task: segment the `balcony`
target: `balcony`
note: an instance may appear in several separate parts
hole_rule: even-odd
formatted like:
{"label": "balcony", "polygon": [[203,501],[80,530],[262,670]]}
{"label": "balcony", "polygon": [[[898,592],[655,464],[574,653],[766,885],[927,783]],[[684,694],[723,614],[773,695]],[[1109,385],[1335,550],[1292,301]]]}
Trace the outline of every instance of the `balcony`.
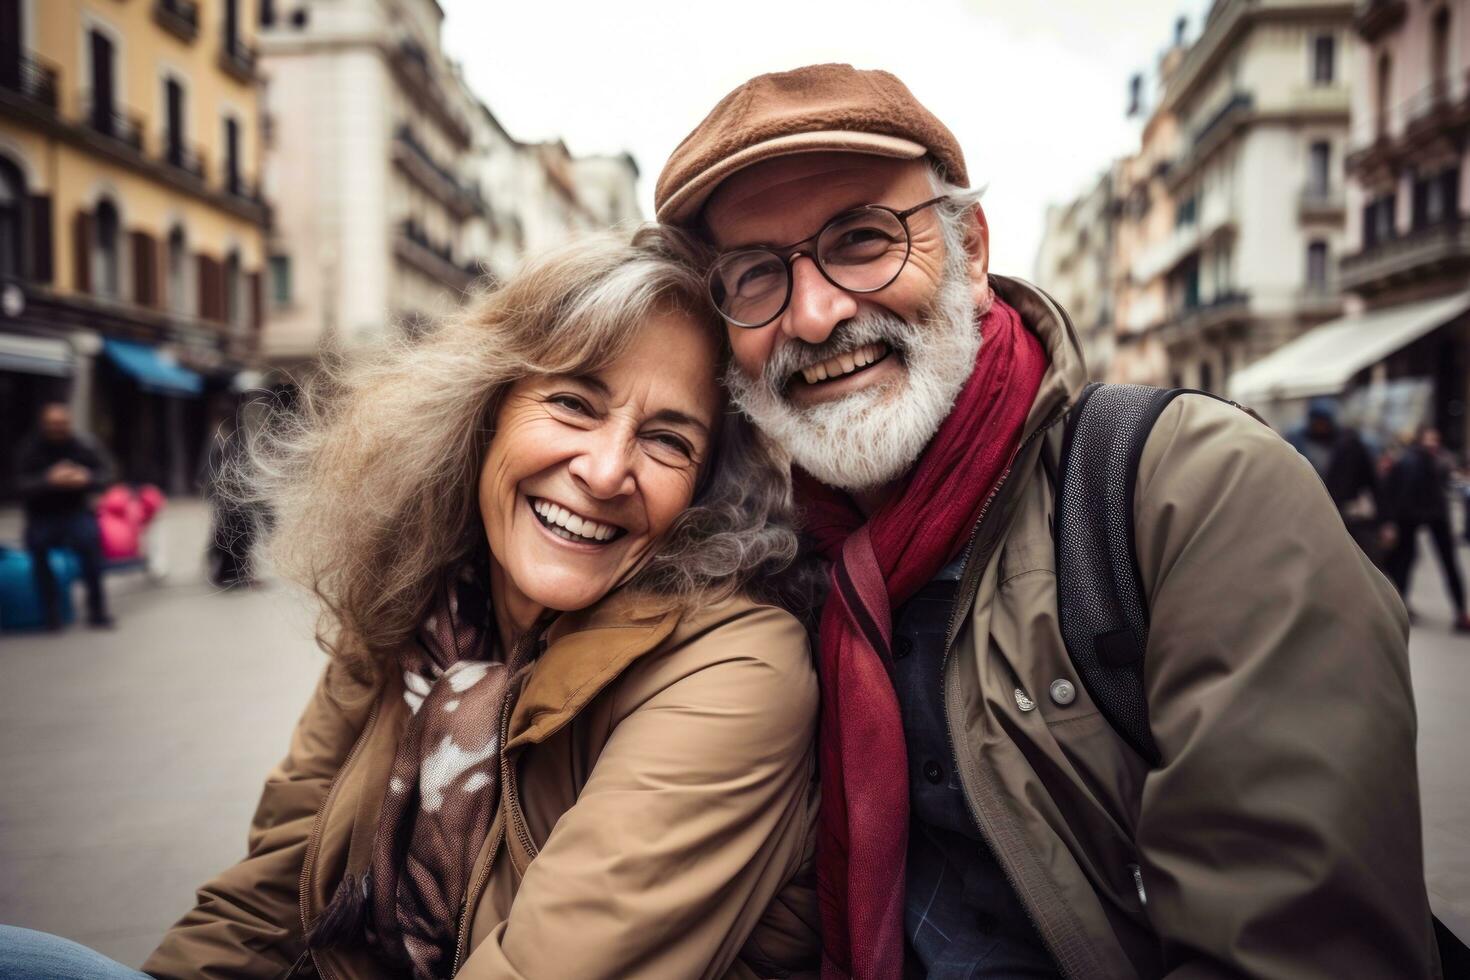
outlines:
{"label": "balcony", "polygon": [[1238,92],[1230,97],[1201,124],[1195,128],[1189,142],[1190,148],[1169,171],[1165,179],[1166,185],[1172,190],[1176,190],[1184,184],[1216,150],[1249,122],[1254,115],[1254,99],[1250,93]]}
{"label": "balcony", "polygon": [[1387,33],[1396,29],[1404,22],[1407,10],[1407,0],[1361,0],[1355,15],[1355,26],[1360,36],[1369,43],[1375,42]]}
{"label": "balcony", "polygon": [[1317,187],[1308,185],[1299,193],[1299,217],[1304,220],[1341,220],[1345,212],[1345,198],[1341,189]]}
{"label": "balcony", "polygon": [[1402,286],[1440,279],[1456,278],[1461,281],[1470,273],[1470,220],[1457,216],[1449,220],[1412,230],[1406,234],[1385,240],[1341,260],[1340,273],[1343,288],[1369,297]]}
{"label": "balcony", "polygon": [[250,183],[241,174],[226,172],[223,189],[226,194],[233,198],[263,206],[263,197],[259,185]]}
{"label": "balcony", "polygon": [[403,38],[390,52],[390,64],[399,82],[416,105],[423,110],[442,128],[448,139],[461,149],[469,149],[471,136],[468,124],[455,109],[439,83],[427,53],[417,42],[410,38]]}
{"label": "balcony", "polygon": [[170,143],[166,146],[163,156],[163,162],[171,168],[193,177],[201,182],[205,180],[205,170],[202,151],[198,146],[191,148],[178,143]]}
{"label": "balcony", "polygon": [[399,126],[395,136],[393,155],[394,163],[424,190],[443,204],[457,218],[462,219],[475,215],[488,215],[488,208],[477,185],[463,181],[446,166],[438,162],[418,140],[410,126],[404,124]]}
{"label": "balcony", "polygon": [[1243,291],[1232,289],[1205,300],[1187,300],[1174,311],[1167,322],[1159,330],[1161,342],[1167,345],[1177,342],[1195,334],[1211,332],[1242,320],[1249,314],[1249,294]]}
{"label": "balcony", "polygon": [[137,153],[141,153],[143,144],[143,124],[139,115],[129,111],[121,111],[112,103],[103,104],[94,102],[91,96],[84,93],[78,103],[83,107],[82,116],[85,126],[98,135],[119,143]]}
{"label": "balcony", "polygon": [[49,63],[22,54],[13,65],[0,66],[0,91],[6,99],[13,99],[30,109],[54,114],[58,108],[58,69]]}
{"label": "balcony", "polygon": [[154,0],[152,11],[154,21],[161,27],[187,43],[194,41],[198,36],[199,28],[199,8],[197,0]]}
{"label": "balcony", "polygon": [[463,292],[471,287],[482,272],[479,262],[460,263],[454,259],[452,249],[446,244],[435,242],[422,227],[412,219],[405,219],[399,223],[394,242],[394,254],[407,265],[454,291]]}
{"label": "balcony", "polygon": [[218,56],[218,67],[238,81],[246,84],[255,80],[256,54],[255,50],[237,37],[228,35],[222,40]]}

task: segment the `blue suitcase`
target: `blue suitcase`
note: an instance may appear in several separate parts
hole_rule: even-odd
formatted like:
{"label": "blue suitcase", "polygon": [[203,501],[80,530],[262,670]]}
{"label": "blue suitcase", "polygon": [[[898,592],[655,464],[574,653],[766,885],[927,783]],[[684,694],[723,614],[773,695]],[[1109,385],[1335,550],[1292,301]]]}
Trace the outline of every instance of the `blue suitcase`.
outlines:
{"label": "blue suitcase", "polygon": [[[24,549],[0,545],[0,631],[34,629],[43,626],[43,613],[35,583],[30,553]],[[80,561],[68,550],[54,549],[49,552],[50,567],[61,592],[61,610],[63,623],[70,624],[74,617],[71,595],[72,587],[80,572]]]}

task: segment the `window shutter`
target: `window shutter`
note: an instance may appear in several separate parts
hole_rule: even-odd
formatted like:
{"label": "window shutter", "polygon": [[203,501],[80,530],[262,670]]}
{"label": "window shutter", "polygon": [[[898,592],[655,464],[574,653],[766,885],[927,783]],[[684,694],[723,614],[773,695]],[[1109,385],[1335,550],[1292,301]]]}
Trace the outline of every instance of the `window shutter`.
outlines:
{"label": "window shutter", "polygon": [[252,333],[258,335],[262,329],[263,321],[263,278],[261,272],[253,272],[248,275],[248,288],[250,307],[250,324]]}
{"label": "window shutter", "polygon": [[53,247],[51,199],[49,195],[32,195],[30,199],[30,234],[31,254],[29,276],[32,281],[41,284],[50,284],[53,280]]}
{"label": "window shutter", "polygon": [[78,211],[75,216],[73,233],[75,290],[80,293],[90,293],[92,289],[91,281],[92,234],[92,216],[84,211]]}
{"label": "window shutter", "polygon": [[146,232],[135,231],[130,234],[133,260],[133,300],[136,305],[148,308],[157,308],[157,274],[153,239]]}

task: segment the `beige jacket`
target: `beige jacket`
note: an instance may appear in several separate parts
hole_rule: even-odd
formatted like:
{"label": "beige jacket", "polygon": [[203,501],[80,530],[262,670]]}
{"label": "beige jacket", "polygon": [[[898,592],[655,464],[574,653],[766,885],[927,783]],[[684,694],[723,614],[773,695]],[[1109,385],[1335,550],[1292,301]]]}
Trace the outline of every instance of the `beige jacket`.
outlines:
{"label": "beige jacket", "polygon": [[[502,764],[504,806],[482,848],[461,922],[458,976],[466,978],[781,977],[815,963],[817,944],[812,848],[816,801],[813,749],[818,691],[804,630],[790,614],[739,599],[686,614],[657,612],[633,597],[614,597],[590,611],[562,616],[552,628],[544,651],[528,671],[509,723]],[[367,864],[392,759],[409,712],[397,676],[368,689],[329,668],[296,729],[288,756],[269,777],[250,831],[248,857],[199,890],[198,903],[166,936],[143,969],[158,978],[278,978],[292,969],[312,975],[301,938],[348,870],[360,877]],[[378,978],[387,974],[360,950],[330,950],[312,955],[323,978]]]}
{"label": "beige jacket", "polygon": [[[1178,396],[1157,421],[1139,464],[1134,514],[1138,561],[1151,615],[1145,679],[1152,731],[1164,761],[1152,771],[1102,717],[1070,661],[1058,627],[1051,479],[1061,448],[1061,413],[1086,383],[1076,337],[1064,313],[1034,286],[997,277],[995,287],[1043,342],[1051,359],[1015,465],[974,534],[943,678],[953,756],[944,767],[963,789],[973,816],[1065,975],[1076,980],[1143,978],[1423,978],[1439,974],[1424,881],[1406,614],[1391,586],[1355,546],[1311,465],[1276,434],[1235,407],[1204,396]],[[1070,681],[1076,699],[1050,694],[1057,680]]]}

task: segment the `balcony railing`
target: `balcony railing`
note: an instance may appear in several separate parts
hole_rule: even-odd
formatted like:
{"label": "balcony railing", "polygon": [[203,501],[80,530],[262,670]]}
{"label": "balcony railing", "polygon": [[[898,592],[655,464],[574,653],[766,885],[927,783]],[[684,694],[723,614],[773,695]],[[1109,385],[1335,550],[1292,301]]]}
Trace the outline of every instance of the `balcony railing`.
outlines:
{"label": "balcony railing", "polygon": [[408,158],[405,168],[459,217],[487,213],[488,207],[477,184],[463,180],[446,166],[439,162],[418,139],[412,128],[406,122],[398,127],[395,138]]}
{"label": "balcony railing", "polygon": [[1230,98],[1202,125],[1195,130],[1192,143],[1196,152],[1216,134],[1222,131],[1230,121],[1234,119],[1237,113],[1249,112],[1253,105],[1253,96],[1248,93],[1237,93]]}
{"label": "balcony railing", "polygon": [[197,37],[199,29],[199,6],[197,0],[154,0],[153,15],[155,22],[184,41],[191,42]]}
{"label": "balcony railing", "polygon": [[0,65],[0,87],[19,96],[31,105],[53,112],[58,109],[58,71],[56,66],[23,54],[13,63]]}
{"label": "balcony railing", "polygon": [[170,166],[193,176],[201,181],[205,179],[205,170],[202,151],[197,146],[192,148],[179,144],[171,144],[166,147],[163,157],[164,162]]}
{"label": "balcony railing", "polygon": [[143,125],[140,117],[135,113],[121,110],[115,104],[95,102],[89,94],[83,94],[79,104],[83,107],[82,120],[87,127],[100,135],[119,142],[140,153],[143,145]]}
{"label": "balcony railing", "polygon": [[398,240],[394,249],[399,257],[430,277],[453,289],[462,291],[469,288],[484,271],[479,262],[459,262],[454,257],[452,248],[447,244],[434,241],[427,231],[414,220],[410,218],[401,221],[398,226]]}
{"label": "balcony railing", "polygon": [[253,48],[237,37],[226,36],[221,43],[218,59],[219,67],[239,81],[250,82],[255,78],[256,53]]}
{"label": "balcony railing", "polygon": [[1431,279],[1440,276],[1465,276],[1470,270],[1470,219],[1455,216],[1445,221],[1421,227],[1391,238],[1379,240],[1355,254],[1344,257],[1341,262],[1340,275],[1344,289],[1372,294],[1400,283]]}
{"label": "balcony railing", "polygon": [[1339,216],[1345,211],[1345,200],[1343,192],[1339,189],[1308,185],[1301,190],[1299,198],[1299,214],[1305,218],[1327,218]]}
{"label": "balcony railing", "polygon": [[227,173],[223,185],[224,191],[231,196],[255,203],[263,203],[263,197],[259,185],[250,182],[240,173]]}
{"label": "balcony railing", "polygon": [[1403,23],[1407,9],[1407,0],[1361,0],[1355,15],[1355,22],[1359,35],[1365,40],[1371,43]]}

